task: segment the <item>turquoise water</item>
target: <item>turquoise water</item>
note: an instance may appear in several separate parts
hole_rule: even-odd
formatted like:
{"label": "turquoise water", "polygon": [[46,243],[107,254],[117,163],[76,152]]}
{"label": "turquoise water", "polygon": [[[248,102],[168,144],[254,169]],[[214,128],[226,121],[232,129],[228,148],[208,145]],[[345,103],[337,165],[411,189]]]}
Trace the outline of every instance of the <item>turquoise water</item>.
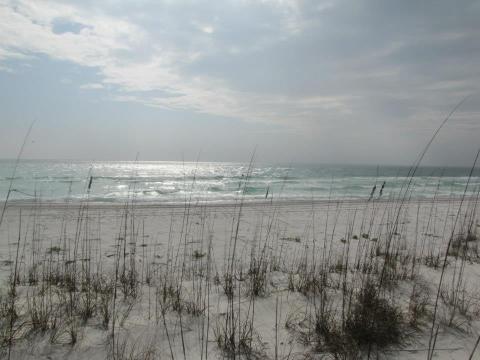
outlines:
{"label": "turquoise water", "polygon": [[[92,201],[108,202],[123,201],[133,195],[138,201],[151,201],[167,203],[176,203],[183,202],[187,199],[217,202],[230,202],[238,198],[241,192],[240,185],[248,172],[248,165],[236,163],[222,163],[204,162],[200,163],[164,162],[106,162],[25,160],[20,162],[12,185],[11,200],[30,200],[36,197],[46,201],[84,200],[91,175],[92,179],[89,197]],[[245,196],[247,200],[261,200],[267,198],[293,200],[318,200],[332,198],[352,199],[369,198],[373,186],[378,185],[374,197],[378,197],[382,183],[385,182],[382,198],[388,197],[398,193],[408,173],[409,167],[385,166],[308,165],[275,165],[255,164],[250,175]],[[459,195],[463,193],[468,178],[469,168],[451,168],[423,167],[418,169],[414,181],[413,197],[424,198],[433,197],[438,188],[437,196]],[[14,160],[0,160],[0,199],[5,199],[12,179]],[[470,182],[469,193],[473,193],[478,190],[480,183],[478,168]]]}

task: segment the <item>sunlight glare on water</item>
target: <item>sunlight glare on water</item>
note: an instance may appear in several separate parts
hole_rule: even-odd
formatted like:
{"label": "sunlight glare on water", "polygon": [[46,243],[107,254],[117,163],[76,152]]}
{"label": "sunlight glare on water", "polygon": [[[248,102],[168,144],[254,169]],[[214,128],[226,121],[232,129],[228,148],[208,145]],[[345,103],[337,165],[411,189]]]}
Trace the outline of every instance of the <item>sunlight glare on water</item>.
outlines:
{"label": "sunlight glare on water", "polygon": [[[240,196],[243,182],[249,171],[248,164],[204,162],[97,162],[75,161],[38,161],[28,160],[20,163],[12,185],[11,200],[30,200],[36,197],[46,201],[84,200],[90,176],[93,177],[89,198],[93,201],[108,202],[123,201],[133,195],[138,201],[153,201],[165,203],[177,203],[184,202],[186,198],[214,202],[232,202]],[[332,198],[350,199],[369,198],[373,186],[377,185],[376,193],[378,197],[381,186],[385,181],[383,198],[398,193],[408,173],[408,167],[386,166],[382,167],[368,166],[322,165],[274,165],[256,164],[251,170],[248,182],[244,188],[246,200],[278,199],[291,200],[318,200]],[[463,168],[446,168],[425,167],[419,169],[414,180],[414,197],[427,198],[438,196],[460,195],[464,191],[469,169]],[[12,177],[14,161],[0,160],[0,198],[5,199]],[[479,180],[477,171],[470,182],[470,189],[473,193],[478,188]]]}

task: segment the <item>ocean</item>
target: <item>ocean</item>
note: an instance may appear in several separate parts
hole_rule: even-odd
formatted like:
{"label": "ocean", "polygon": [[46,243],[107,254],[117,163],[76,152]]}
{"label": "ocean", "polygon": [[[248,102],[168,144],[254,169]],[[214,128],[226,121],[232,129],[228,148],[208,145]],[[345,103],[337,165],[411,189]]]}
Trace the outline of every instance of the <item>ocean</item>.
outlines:
{"label": "ocean", "polygon": [[[133,197],[137,200],[169,204],[182,203],[186,201],[227,202],[238,200],[244,190],[245,201],[282,200],[369,199],[375,185],[375,191],[372,198],[388,198],[398,194],[408,175],[409,167],[401,166],[317,165],[254,164],[250,172],[248,164],[239,163],[140,161],[136,162],[114,161],[91,162],[87,161],[35,160],[22,160],[13,179],[14,160],[0,160],[0,200],[5,200],[11,183],[10,201],[38,200],[56,202],[79,201],[88,198],[92,201],[103,202],[121,202]],[[419,167],[413,180],[411,197],[416,198],[459,196],[464,193],[470,168]],[[476,168],[467,190],[469,196],[479,191],[480,175]],[[244,180],[248,177],[247,185],[243,187]],[[86,190],[91,180],[90,191]]]}

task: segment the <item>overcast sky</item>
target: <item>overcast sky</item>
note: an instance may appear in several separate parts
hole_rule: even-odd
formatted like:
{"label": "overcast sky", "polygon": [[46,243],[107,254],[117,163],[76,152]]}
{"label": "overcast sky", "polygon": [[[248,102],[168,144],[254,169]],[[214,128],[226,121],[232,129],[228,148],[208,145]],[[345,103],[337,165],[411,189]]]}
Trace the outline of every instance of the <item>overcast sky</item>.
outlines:
{"label": "overcast sky", "polygon": [[138,152],[144,160],[188,160],[241,161],[248,159],[256,145],[260,161],[277,162],[369,163],[374,164],[411,163],[435,129],[452,108],[466,96],[471,95],[441,133],[426,160],[432,164],[449,165],[471,164],[480,143],[480,1],[444,0],[421,1],[223,0],[216,1],[144,0],[18,1],[0,0],[0,158],[15,157],[30,122],[37,120],[24,155],[29,158],[65,158],[108,160],[133,160]]}

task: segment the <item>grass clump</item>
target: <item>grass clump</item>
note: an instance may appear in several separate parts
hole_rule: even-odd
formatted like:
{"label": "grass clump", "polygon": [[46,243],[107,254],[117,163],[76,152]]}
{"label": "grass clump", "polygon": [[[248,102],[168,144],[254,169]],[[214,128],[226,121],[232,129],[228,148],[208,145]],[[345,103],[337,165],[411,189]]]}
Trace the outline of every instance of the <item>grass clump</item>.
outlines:
{"label": "grass clump", "polygon": [[392,345],[401,343],[403,336],[402,332],[403,322],[403,317],[401,312],[388,300],[380,296],[379,292],[372,282],[367,282],[356,298],[350,315],[347,319],[345,325],[345,334],[354,341],[360,348],[367,349],[374,347],[378,349],[382,349]]}
{"label": "grass clump", "polygon": [[415,329],[418,329],[421,322],[428,314],[427,308],[430,302],[430,292],[428,286],[424,284],[415,282],[413,286],[409,301],[408,312],[408,322],[411,327]]}
{"label": "grass clump", "polygon": [[57,254],[61,252],[63,250],[58,246],[53,246],[48,249],[47,254]]}
{"label": "grass clump", "polygon": [[195,259],[199,259],[203,258],[206,254],[207,253],[204,253],[198,250],[194,250],[193,254],[192,255],[193,258]]}
{"label": "grass clump", "polygon": [[[369,357],[393,345],[400,345],[405,338],[404,318],[401,311],[390,301],[381,295],[380,290],[372,281],[367,281],[351,300],[351,305],[347,305],[342,312],[345,316],[334,310],[328,297],[316,302],[315,320],[306,336],[302,337],[307,339],[306,343],[315,342],[314,352],[322,354],[328,354],[334,359],[346,359],[350,360],[362,359],[367,353]],[[350,296],[348,294],[344,301],[346,305]],[[302,321],[302,323],[308,322],[308,318]],[[417,310],[421,312],[421,304]],[[419,318],[422,314],[416,314]]]}
{"label": "grass clump", "polygon": [[224,358],[231,359],[239,358],[254,359],[265,359],[265,347],[258,333],[253,328],[251,322],[247,320],[242,320],[240,326],[233,332],[224,325],[219,322],[214,330],[214,335],[215,341]]}

